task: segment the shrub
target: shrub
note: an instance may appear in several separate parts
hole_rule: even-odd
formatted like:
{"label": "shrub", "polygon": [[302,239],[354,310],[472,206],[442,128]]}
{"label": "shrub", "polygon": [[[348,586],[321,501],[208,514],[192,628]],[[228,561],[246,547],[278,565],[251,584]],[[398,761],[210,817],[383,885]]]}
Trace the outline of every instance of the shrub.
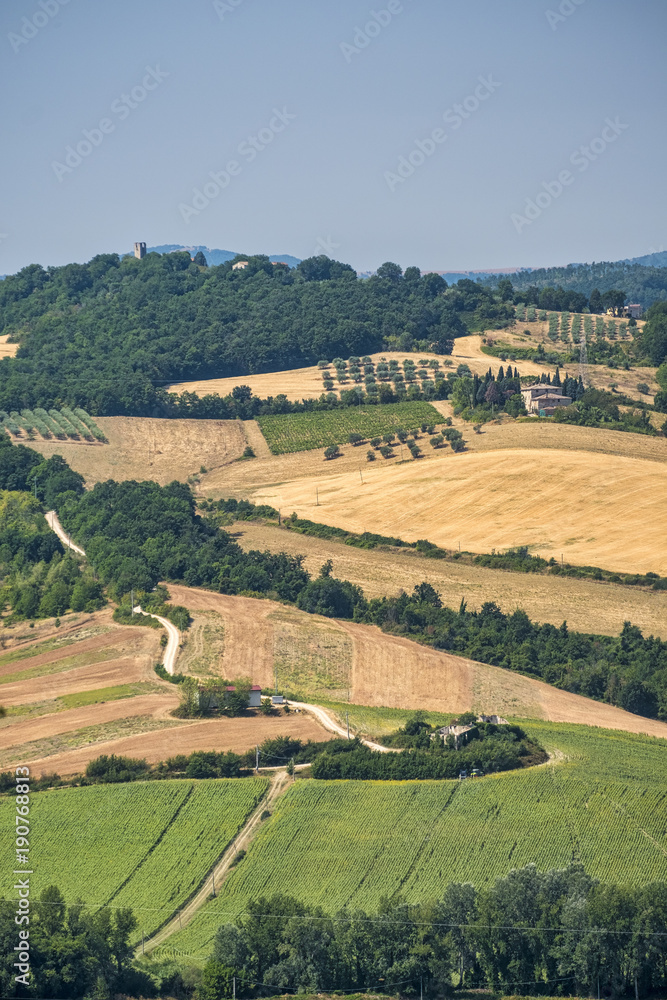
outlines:
{"label": "shrub", "polygon": [[325,460],[331,460],[340,457],[341,453],[338,445],[331,445],[324,450],[324,456]]}
{"label": "shrub", "polygon": [[367,453],[366,457],[368,462],[370,462],[375,461],[376,455],[375,457],[375,452],[372,450],[368,450]]}

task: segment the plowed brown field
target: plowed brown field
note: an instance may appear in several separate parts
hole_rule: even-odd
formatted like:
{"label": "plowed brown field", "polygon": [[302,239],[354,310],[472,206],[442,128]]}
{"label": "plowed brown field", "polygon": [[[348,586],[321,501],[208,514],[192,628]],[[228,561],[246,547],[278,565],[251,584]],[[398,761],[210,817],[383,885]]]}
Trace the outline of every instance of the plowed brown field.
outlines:
{"label": "plowed brown field", "polygon": [[[331,659],[327,664],[330,670],[337,664],[339,688],[342,677],[347,673],[351,702],[377,706],[428,709],[441,712],[477,711],[566,722],[575,722],[667,737],[667,724],[633,715],[611,706],[556,689],[544,683],[504,670],[424,647],[401,638],[387,635],[374,627],[331,621],[290,609],[292,627],[301,623],[312,645],[312,628],[321,628],[321,654],[325,653],[329,635],[333,630],[350,638],[351,647],[342,642],[335,644],[336,664]],[[244,657],[249,646],[252,650],[257,622],[261,620],[264,646],[249,675],[254,683],[269,686],[274,678],[270,653],[285,609],[271,602],[216,594],[206,591],[170,585],[173,601],[187,606],[216,611],[227,623],[234,619],[238,631],[237,652]],[[310,682],[324,694],[326,689],[314,671]],[[278,670],[279,686],[284,683],[283,672]],[[288,664],[283,669],[294,669]]]}
{"label": "plowed brown field", "polygon": [[20,721],[0,730],[0,750],[79,729],[140,715],[163,718],[178,705],[178,697],[175,690],[172,694],[168,692],[157,694],[145,695],[63,711],[24,721]]}
{"label": "plowed brown field", "polygon": [[104,753],[143,758],[152,764],[179,754],[189,754],[197,750],[232,751],[236,753],[244,752],[268,738],[287,735],[305,741],[321,741],[332,738],[332,734],[319,725],[311,715],[292,713],[288,716],[221,719],[190,722],[156,732],[141,734],[84,747],[30,762],[31,775],[55,771],[63,777],[84,771],[89,761]]}
{"label": "plowed brown field", "polygon": [[5,706],[25,705],[57,698],[62,695],[75,693],[147,680],[153,680],[156,676],[152,668],[154,659],[146,654],[118,658],[41,677],[33,677],[26,680],[4,684],[0,689],[0,697]]}

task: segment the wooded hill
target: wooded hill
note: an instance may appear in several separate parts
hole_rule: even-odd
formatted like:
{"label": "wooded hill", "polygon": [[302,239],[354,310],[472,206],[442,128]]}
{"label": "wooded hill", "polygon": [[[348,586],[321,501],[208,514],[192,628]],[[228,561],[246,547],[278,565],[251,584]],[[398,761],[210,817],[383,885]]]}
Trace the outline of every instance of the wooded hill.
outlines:
{"label": "wooded hill", "polygon": [[239,375],[298,367],[326,358],[364,354],[392,346],[449,353],[454,338],[467,332],[464,318],[474,316],[494,327],[513,318],[513,307],[473,282],[462,282],[452,291],[438,274],[421,275],[416,267],[404,272],[395,264],[385,264],[371,280],[359,280],[352,268],[323,257],[302,261],[296,269],[270,262],[267,257],[249,257],[247,268],[234,270],[231,261],[211,269],[194,264],[187,252],[121,259],[115,254],[98,255],[88,263],[46,269],[32,264],[0,283],[0,331],[21,341],[17,356],[0,362],[0,410],[66,405],[83,407],[93,414],[158,414],[165,397],[163,386],[176,381]]}

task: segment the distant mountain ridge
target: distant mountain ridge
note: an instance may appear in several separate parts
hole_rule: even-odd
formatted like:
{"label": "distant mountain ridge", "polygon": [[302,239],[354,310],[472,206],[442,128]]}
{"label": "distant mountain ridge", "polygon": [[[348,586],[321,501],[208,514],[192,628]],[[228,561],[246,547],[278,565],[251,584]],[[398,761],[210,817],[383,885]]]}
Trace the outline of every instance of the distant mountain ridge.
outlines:
{"label": "distant mountain ridge", "polygon": [[[147,247],[147,252],[156,252],[162,254],[180,251],[188,251],[193,255],[200,251],[204,254],[209,266],[216,266],[231,260],[237,256],[238,252],[206,247],[201,245],[189,246],[171,244]],[[300,259],[288,254],[270,256],[269,260],[273,262],[284,263],[293,268],[300,264]]]}

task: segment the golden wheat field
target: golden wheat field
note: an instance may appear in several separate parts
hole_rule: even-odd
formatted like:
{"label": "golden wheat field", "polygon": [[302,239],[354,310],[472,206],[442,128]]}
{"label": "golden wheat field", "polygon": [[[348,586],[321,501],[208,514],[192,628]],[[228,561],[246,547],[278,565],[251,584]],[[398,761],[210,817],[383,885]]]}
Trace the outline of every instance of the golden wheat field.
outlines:
{"label": "golden wheat field", "polygon": [[364,470],[363,485],[355,472],[342,472],[315,480],[312,476],[260,487],[251,494],[252,499],[310,519],[359,532],[368,531],[397,535],[411,542],[423,537],[444,547],[483,552],[526,544],[533,554],[620,571],[667,573],[667,556],[664,527],[667,517],[667,465],[654,461],[579,451],[510,448],[501,451],[454,454],[385,468],[377,461]]}
{"label": "golden wheat field", "polygon": [[295,690],[307,697],[347,701],[360,705],[424,709],[446,713],[472,710],[566,722],[576,722],[667,737],[667,724],[627,713],[612,706],[566,692],[515,673],[428,648],[403,638],[383,634],[378,628],[323,618],[265,600],[230,596],[178,585],[170,585],[171,599],[198,612],[214,611],[229,632],[229,646],[220,669],[230,677],[229,668],[234,663],[256,683],[270,688],[276,675],[280,690]]}
{"label": "golden wheat field", "polygon": [[103,445],[88,445],[84,442],[52,441],[36,440],[29,445],[47,458],[54,454],[62,455],[72,468],[84,475],[88,485],[107,480],[150,479],[165,484],[176,479],[182,480],[199,473],[202,465],[207,469],[214,470],[224,467],[238,459],[247,444],[244,422],[235,420],[204,420],[143,418],[118,416],[95,418],[110,443]]}
{"label": "golden wheat field", "polygon": [[368,597],[392,596],[403,590],[409,592],[422,581],[428,581],[440,593],[445,604],[456,608],[463,598],[470,610],[479,609],[485,601],[495,601],[507,614],[522,607],[532,620],[559,625],[566,619],[570,628],[618,636],[626,619],[641,628],[645,635],[656,635],[667,640],[667,592],[628,587],[586,580],[510,572],[457,562],[427,559],[410,550],[364,550],[338,542],[307,536],[272,525],[252,522],[238,522],[229,529],[242,548],[303,555],[305,568],[315,577],[326,559],[332,559],[334,575],[360,586]]}

